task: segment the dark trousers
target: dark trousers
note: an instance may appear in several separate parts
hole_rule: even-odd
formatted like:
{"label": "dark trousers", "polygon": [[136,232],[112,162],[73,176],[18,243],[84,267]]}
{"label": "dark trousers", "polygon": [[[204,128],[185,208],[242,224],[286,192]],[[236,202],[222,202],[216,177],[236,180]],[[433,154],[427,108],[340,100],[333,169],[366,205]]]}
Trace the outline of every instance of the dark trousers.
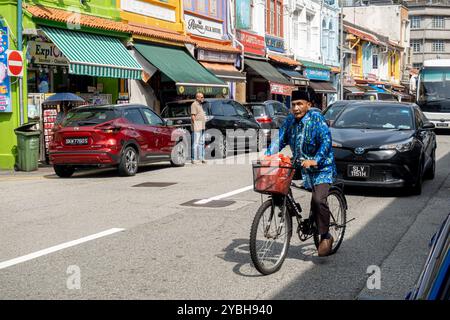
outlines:
{"label": "dark trousers", "polygon": [[329,184],[320,184],[314,186],[312,193],[311,204],[311,208],[315,216],[319,231],[321,235],[328,233],[329,230],[330,218],[331,213],[328,206],[327,199],[328,194],[330,186]]}

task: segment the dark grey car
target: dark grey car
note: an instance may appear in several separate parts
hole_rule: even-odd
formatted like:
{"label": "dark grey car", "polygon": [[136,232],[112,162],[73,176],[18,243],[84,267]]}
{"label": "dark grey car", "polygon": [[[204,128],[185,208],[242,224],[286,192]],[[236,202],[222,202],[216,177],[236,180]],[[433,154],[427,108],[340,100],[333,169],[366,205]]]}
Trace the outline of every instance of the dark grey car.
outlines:
{"label": "dark grey car", "polygon": [[289,109],[285,105],[278,101],[272,100],[261,102],[257,102],[244,104],[248,111],[252,113],[256,121],[261,125],[262,131],[268,141],[270,141],[271,135],[271,129],[279,129],[285,120],[289,113]]}
{"label": "dark grey car", "polygon": [[[206,115],[206,130],[205,140],[206,148],[212,148],[214,140],[217,138],[212,136],[212,132],[221,132],[221,141],[216,141],[215,145],[215,149],[219,153],[217,157],[226,157],[229,150],[230,152],[254,149],[258,151],[262,148],[263,140],[259,138],[260,131],[261,127],[251,114],[237,101],[230,99],[213,99],[207,98],[202,105]],[[168,103],[162,112],[162,117],[166,120],[170,120],[174,126],[181,127],[191,132],[190,106],[194,100],[182,100]],[[211,155],[216,156],[216,152],[214,150]]]}

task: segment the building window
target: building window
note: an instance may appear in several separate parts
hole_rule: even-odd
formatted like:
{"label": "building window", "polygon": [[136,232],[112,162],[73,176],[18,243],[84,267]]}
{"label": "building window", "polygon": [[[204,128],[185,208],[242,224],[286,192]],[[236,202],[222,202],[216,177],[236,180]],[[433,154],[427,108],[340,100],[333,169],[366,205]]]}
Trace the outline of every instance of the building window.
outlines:
{"label": "building window", "polygon": [[306,15],[307,25],[307,50],[310,50],[311,48],[311,32],[313,16],[308,14]]}
{"label": "building window", "polygon": [[197,11],[204,14],[206,13],[206,1],[196,1],[197,5]]}
{"label": "building window", "polygon": [[218,18],[218,1],[216,0],[210,0],[209,2],[209,6],[210,16]]}
{"label": "building window", "polygon": [[421,16],[412,16],[411,19],[411,29],[416,29],[420,28],[421,24]]}
{"label": "building window", "polygon": [[435,16],[434,18],[433,16],[432,24],[433,28],[436,28],[441,29],[445,28],[445,21],[443,16]]}
{"label": "building window", "polygon": [[324,53],[328,45],[328,35],[327,24],[325,20],[323,20],[322,23],[322,49]]}
{"label": "building window", "polygon": [[335,36],[334,27],[331,21],[330,20],[328,27],[328,33],[329,31],[328,38],[328,55],[329,59],[334,60],[335,60],[335,55],[337,50],[337,46],[335,44]]}
{"label": "building window", "polygon": [[435,40],[433,43],[433,52],[444,52],[444,41],[442,40]]}
{"label": "building window", "polygon": [[185,0],[184,3],[184,8],[189,10],[193,10],[193,1],[191,0]]}
{"label": "building window", "polygon": [[421,41],[419,40],[411,40],[411,47],[413,52],[418,53],[416,52],[421,52]]}
{"label": "building window", "polygon": [[378,56],[377,54],[373,54],[372,58],[373,62],[372,60],[373,64],[373,69],[378,69]]}
{"label": "building window", "polygon": [[275,0],[270,0],[269,17],[269,33],[273,35],[274,33],[275,35]]}
{"label": "building window", "polygon": [[283,21],[282,10],[282,4],[279,0],[277,3],[277,34],[279,37],[283,37],[282,31],[283,33],[282,26]]}

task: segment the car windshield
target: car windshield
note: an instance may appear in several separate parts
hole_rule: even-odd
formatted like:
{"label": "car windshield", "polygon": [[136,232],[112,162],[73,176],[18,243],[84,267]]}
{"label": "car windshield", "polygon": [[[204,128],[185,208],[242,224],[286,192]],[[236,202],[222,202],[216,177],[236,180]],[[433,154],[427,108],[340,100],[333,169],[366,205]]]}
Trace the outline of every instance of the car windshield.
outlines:
{"label": "car windshield", "polygon": [[[193,102],[194,101],[187,101],[189,102],[177,103],[168,103],[165,109],[163,110],[162,115],[163,118],[169,118],[186,117],[190,117],[190,108]],[[204,102],[202,106],[206,114],[208,114],[207,112],[209,104],[209,102]]]}
{"label": "car windshield", "polygon": [[62,124],[63,127],[86,126],[91,126],[106,122],[120,117],[120,112],[114,109],[98,108],[82,108],[84,109],[79,109],[69,112],[65,118]]}
{"label": "car windshield", "polygon": [[450,68],[440,69],[426,69],[422,71],[420,85],[421,83],[420,91],[419,100],[432,101],[443,99],[450,99]]}
{"label": "car windshield", "polygon": [[324,116],[326,120],[329,120],[334,121],[343,109],[345,108],[346,104],[336,104],[334,105],[330,105],[330,107],[325,111]]}
{"label": "car windshield", "polygon": [[252,105],[250,106],[252,114],[256,117],[259,117],[266,116],[266,112],[265,107],[264,105]]}
{"label": "car windshield", "polygon": [[413,119],[410,107],[403,107],[388,105],[383,106],[377,105],[367,106],[353,105],[347,107],[337,118],[334,123],[334,128],[374,129],[386,129],[409,130],[413,128]]}

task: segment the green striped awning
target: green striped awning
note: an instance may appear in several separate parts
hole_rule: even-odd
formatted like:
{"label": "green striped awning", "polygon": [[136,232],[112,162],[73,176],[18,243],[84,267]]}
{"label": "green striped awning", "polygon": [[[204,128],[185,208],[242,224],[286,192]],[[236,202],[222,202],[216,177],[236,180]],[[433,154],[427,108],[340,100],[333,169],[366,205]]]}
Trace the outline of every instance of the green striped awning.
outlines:
{"label": "green striped awning", "polygon": [[69,60],[69,74],[128,79],[141,79],[142,71],[142,67],[128,51],[118,38],[89,33],[49,27],[42,27],[42,29],[47,36]]}

